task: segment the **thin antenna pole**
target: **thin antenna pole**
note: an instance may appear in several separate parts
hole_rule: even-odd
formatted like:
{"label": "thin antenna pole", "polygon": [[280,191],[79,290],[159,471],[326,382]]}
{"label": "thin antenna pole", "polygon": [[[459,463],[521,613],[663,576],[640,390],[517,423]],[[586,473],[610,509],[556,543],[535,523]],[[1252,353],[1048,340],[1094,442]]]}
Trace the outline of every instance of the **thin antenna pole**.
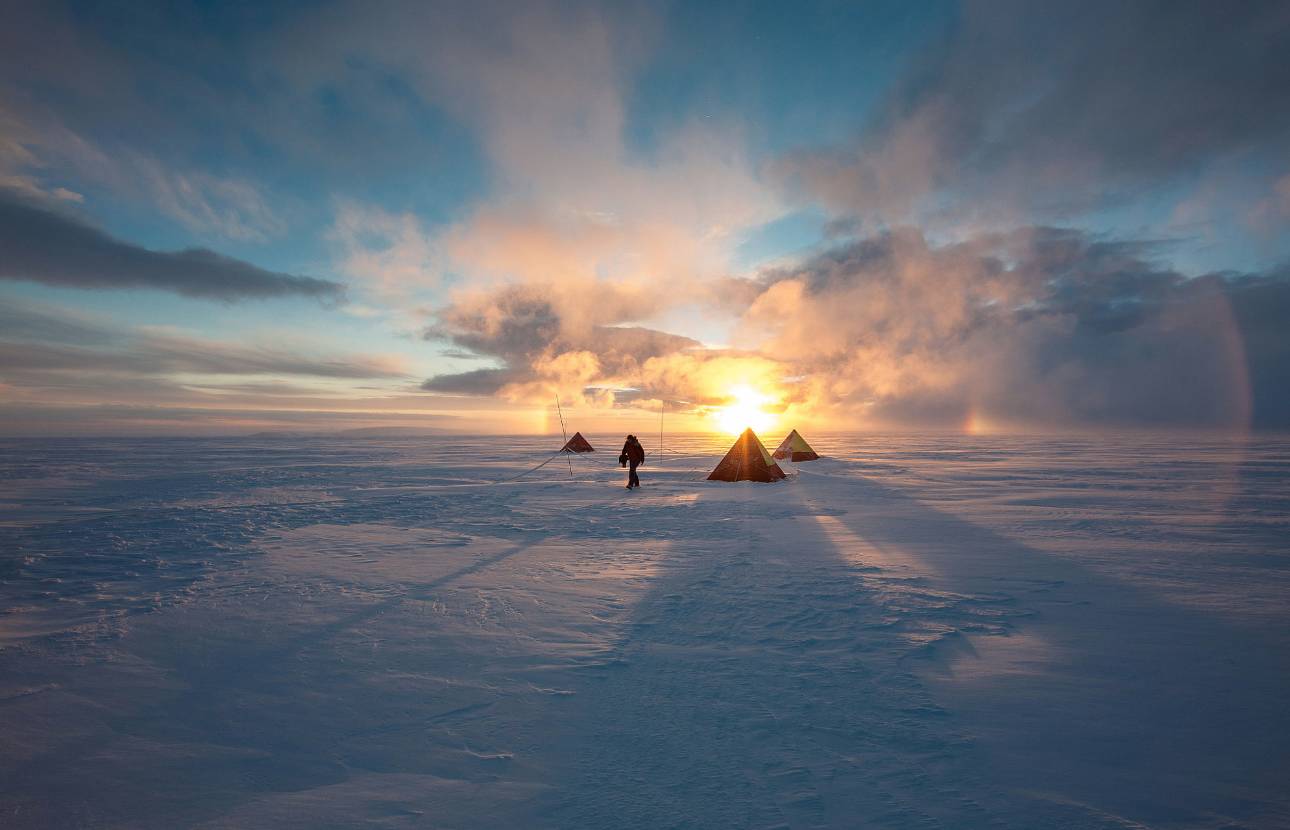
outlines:
{"label": "thin antenna pole", "polygon": [[659,447],[657,463],[660,467],[662,462],[664,453],[663,442],[663,435],[664,433],[663,424],[665,405],[665,400],[661,399],[660,404],[660,418],[659,441]]}
{"label": "thin antenna pole", "polygon": [[[562,429],[562,433],[566,446],[568,442],[568,438],[559,398],[558,393],[555,397],[556,399],[558,412]],[[566,454],[566,460],[568,464],[570,478],[572,479],[573,475],[572,470],[571,459]]]}

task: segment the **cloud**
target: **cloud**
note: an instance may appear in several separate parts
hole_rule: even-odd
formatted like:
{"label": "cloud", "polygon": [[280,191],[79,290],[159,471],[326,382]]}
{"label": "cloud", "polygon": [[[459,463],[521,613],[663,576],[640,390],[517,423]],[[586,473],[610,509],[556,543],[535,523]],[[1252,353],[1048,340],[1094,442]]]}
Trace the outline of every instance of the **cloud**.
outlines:
{"label": "cloud", "polygon": [[461,426],[452,415],[444,413],[379,412],[363,409],[334,409],[275,407],[248,405],[216,408],[209,406],[114,404],[109,403],[75,406],[14,403],[0,400],[0,435],[17,437],[203,435],[215,436],[278,433],[288,434],[351,431],[351,436],[366,434],[407,434],[417,431]]}
{"label": "cloud", "polygon": [[421,386],[422,390],[444,394],[486,396],[498,394],[502,388],[511,383],[522,380],[523,376],[520,372],[509,369],[480,369],[459,373],[442,374],[425,380]]}
{"label": "cloud", "polygon": [[231,178],[222,178],[200,171],[181,173],[168,170],[154,159],[139,157],[135,161],[152,200],[162,212],[194,231],[201,233],[213,233],[228,239],[246,242],[262,242],[286,232],[286,224],[268,204],[260,190],[248,181]]}
{"label": "cloud", "polygon": [[612,281],[651,288],[660,295],[689,296],[691,284],[723,276],[744,233],[779,216],[783,209],[777,194],[761,182],[756,163],[747,154],[740,125],[699,118],[678,123],[644,146],[631,140],[627,106],[633,78],[659,25],[649,6],[616,6],[613,12],[586,3],[484,4],[444,5],[428,16],[416,4],[393,4],[376,10],[345,5],[302,25],[291,41],[321,45],[331,55],[290,53],[290,75],[306,89],[326,90],[346,80],[351,64],[377,65],[405,79],[425,104],[446,110],[475,132],[489,170],[486,195],[461,209],[445,227],[427,232],[411,215],[343,202],[338,211],[334,235],[342,244],[347,271],[388,291],[400,285],[428,286],[450,278],[479,286],[518,283],[553,285]]}
{"label": "cloud", "polygon": [[502,365],[432,378],[422,385],[429,391],[541,403],[553,396],[593,406],[649,406],[661,401],[697,412],[725,403],[736,385],[770,392],[769,408],[838,425],[1051,427],[1144,426],[1209,427],[1290,426],[1290,349],[1284,343],[1282,322],[1290,311],[1290,270],[1187,275],[1164,263],[1170,244],[1154,240],[1119,240],[1074,229],[1037,226],[974,235],[955,243],[935,244],[915,229],[900,229],[855,241],[813,256],[797,266],[767,270],[751,278],[731,281],[720,308],[742,302],[735,349],[716,350],[648,328],[615,326],[631,315],[633,294],[604,288],[595,302],[574,302],[547,286],[510,286],[475,294],[443,309],[428,333]]}
{"label": "cloud", "polygon": [[[1134,228],[1119,239],[1047,224],[1090,223],[1115,206],[1175,217],[1174,235],[1226,213],[1277,255],[1290,212],[1284,148],[1290,145],[1290,30],[1284,4],[1250,2],[1216,12],[1212,3],[967,3],[941,41],[915,55],[854,141],[797,151],[766,168],[747,145],[761,125],[698,116],[651,62],[665,16],[652,5],[484,2],[435,4],[342,2],[272,17],[255,37],[235,26],[216,46],[177,30],[163,52],[120,49],[112,30],[49,5],[27,4],[1,38],[0,159],[0,277],[83,287],[150,287],[217,299],[296,295],[339,301],[337,283],[270,272],[207,251],[155,252],[112,238],[73,217],[105,191],[154,208],[192,232],[255,242],[285,233],[286,222],[262,180],[293,184],[300,199],[340,192],[336,170],[348,169],[351,197],[331,201],[338,269],[372,292],[345,312],[406,322],[397,309],[437,303],[426,337],[479,362],[423,381],[428,392],[546,402],[552,394],[605,406],[663,400],[700,408],[719,404],[735,382],[780,390],[773,406],[828,415],[841,424],[961,423],[971,418],[1030,424],[1290,424],[1277,314],[1287,297],[1285,272],[1209,273],[1168,263],[1177,250]],[[174,374],[380,378],[384,363],[322,358],[58,320],[1,320],[9,371],[66,383],[76,365],[141,384]],[[734,253],[752,232],[789,211],[783,185],[812,208],[823,205],[840,246],[771,271],[739,274]],[[722,350],[658,329],[689,314],[739,322]],[[804,131],[853,118],[884,78],[861,79],[838,121],[812,116]],[[795,125],[844,78],[773,114]],[[175,26],[166,12],[141,22],[139,39]],[[207,172],[194,160],[214,158],[229,165]],[[714,64],[683,67],[687,80]],[[852,65],[821,54],[820,67]]]}
{"label": "cloud", "polygon": [[1268,194],[1257,201],[1248,211],[1246,217],[1247,223],[1260,233],[1270,235],[1282,232],[1290,225],[1290,172],[1271,183]]}
{"label": "cloud", "polygon": [[414,289],[438,286],[444,276],[445,261],[434,236],[424,229],[421,220],[411,212],[395,213],[373,206],[360,204],[351,200],[343,200],[338,203],[335,220],[329,236],[340,247],[341,267],[346,274],[362,280],[389,297],[407,293]]}
{"label": "cloud", "polygon": [[328,280],[274,272],[201,248],[161,253],[122,241],[67,215],[18,197],[14,193],[0,190],[0,279],[29,280],[57,286],[100,289],[151,288],[199,298],[229,301],[288,296],[301,296],[333,301],[343,296],[343,285]]}
{"label": "cloud", "polygon": [[275,350],[247,348],[198,339],[153,337],[136,340],[120,350],[33,343],[0,342],[0,371],[9,376],[33,370],[69,372],[76,374],[99,372],[148,375],[195,374],[233,375],[292,375],[352,379],[366,379],[400,377],[404,375],[402,365],[389,360],[354,358],[319,359]]}
{"label": "cloud", "polygon": [[61,186],[45,184],[44,178],[76,179],[79,186],[102,188],[129,201],[148,203],[189,230],[205,236],[217,236],[241,242],[265,242],[286,232],[287,226],[258,187],[244,178],[223,177],[197,169],[175,169],[155,156],[131,146],[106,146],[72,130],[56,114],[30,107],[20,112],[0,90],[0,187],[22,194],[29,201],[55,207],[61,202],[85,203],[85,195]]}
{"label": "cloud", "polygon": [[649,409],[658,401],[667,401],[672,408],[700,411],[730,402],[733,387],[745,386],[766,392],[768,408],[782,410],[793,405],[796,391],[791,383],[786,383],[787,365],[775,358],[760,354],[710,350],[691,350],[652,357],[645,362],[640,373],[639,397]]}
{"label": "cloud", "polygon": [[67,345],[94,347],[122,343],[125,339],[125,332],[118,327],[112,326],[90,315],[66,310],[44,308],[6,300],[0,304],[0,338],[12,341],[35,342],[50,342]]}
{"label": "cloud", "polygon": [[554,393],[577,398],[605,393],[588,389],[592,386],[634,385],[648,359],[701,346],[693,339],[626,323],[642,319],[657,307],[647,294],[631,286],[593,282],[581,284],[543,285],[506,285],[495,289],[460,293],[456,301],[436,312],[436,322],[423,333],[426,338],[446,340],[472,354],[498,360],[503,367],[433,377],[422,386],[427,390],[463,394],[499,394],[515,400],[544,400]]}
{"label": "cloud", "polygon": [[1077,5],[1022,2],[966,3],[957,24],[890,93],[883,109],[853,145],[799,153],[781,164],[780,173],[841,214],[891,226],[936,216],[1024,222],[1038,216],[1067,216],[1145,196],[1143,190],[1183,182],[1208,165],[1238,156],[1251,164],[1284,162],[1284,149],[1290,142],[1290,110],[1283,103],[1290,82],[1290,28],[1284,3],[1255,1],[1217,10],[1211,2],[1082,3]]}
{"label": "cloud", "polygon": [[154,331],[124,329],[65,312],[15,304],[0,308],[0,375],[8,379],[41,382],[54,372],[70,376],[83,384],[88,376],[114,375],[162,376],[181,375],[217,375],[250,376],[280,375],[346,379],[377,379],[406,377],[406,370],[401,359],[377,356],[316,356],[299,354],[277,348],[257,347]]}
{"label": "cloud", "polygon": [[1160,242],[1104,239],[1076,230],[1033,226],[1004,233],[980,234],[958,243],[935,246],[916,230],[899,230],[862,240],[815,257],[796,268],[771,271],[755,280],[762,290],[743,315],[741,335],[746,345],[781,363],[785,374],[802,378],[793,395],[810,409],[855,423],[906,424],[922,422],[957,425],[974,418],[1002,425],[1158,425],[1230,427],[1287,422],[1287,370],[1273,313],[1255,309],[1283,309],[1290,296],[1290,274],[1212,274],[1191,277],[1157,261]]}

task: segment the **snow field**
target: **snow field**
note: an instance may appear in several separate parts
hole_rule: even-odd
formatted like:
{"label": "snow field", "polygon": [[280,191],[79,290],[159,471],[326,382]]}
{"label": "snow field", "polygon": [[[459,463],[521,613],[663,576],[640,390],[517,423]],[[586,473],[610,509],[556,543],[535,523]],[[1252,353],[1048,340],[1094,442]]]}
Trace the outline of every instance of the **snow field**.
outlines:
{"label": "snow field", "polygon": [[721,438],[676,438],[675,453],[646,461],[641,491],[624,493],[612,438],[588,435],[602,453],[556,462],[502,484],[548,457],[552,439],[170,441],[48,442],[5,446],[0,546],[0,817],[8,827],[1124,827],[1269,828],[1289,825],[1287,748],[1287,445],[1274,441],[1143,445],[1138,437],[1086,439],[807,436],[827,458],[774,485],[707,483],[702,478],[724,451]]}

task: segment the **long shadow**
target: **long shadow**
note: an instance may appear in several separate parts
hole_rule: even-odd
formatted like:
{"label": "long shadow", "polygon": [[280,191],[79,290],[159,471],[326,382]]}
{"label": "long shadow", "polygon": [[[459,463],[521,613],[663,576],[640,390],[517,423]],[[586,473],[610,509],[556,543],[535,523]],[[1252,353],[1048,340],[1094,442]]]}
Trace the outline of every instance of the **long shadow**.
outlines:
{"label": "long shadow", "polygon": [[[696,538],[674,540],[672,557],[635,610],[626,636],[608,660],[583,672],[576,697],[578,709],[552,725],[553,740],[567,741],[562,754],[572,765],[554,776],[558,785],[544,807],[545,827],[878,827],[991,826],[990,812],[973,783],[963,736],[946,726],[946,716],[909,666],[909,657],[924,647],[921,617],[929,605],[945,606],[945,597],[865,579],[872,570],[855,564],[823,533],[796,486],[701,485],[698,503],[708,516],[708,530]],[[978,620],[977,610],[960,603],[964,625]]]}
{"label": "long shadow", "polygon": [[[1275,827],[1285,814],[1285,649],[1200,613],[1162,602],[1145,591],[1032,548],[869,480],[848,480],[826,492],[804,478],[776,487],[699,488],[711,529],[695,538],[674,540],[673,557],[633,613],[627,634],[610,659],[584,673],[576,714],[553,725],[573,766],[561,772],[543,813],[548,827],[1036,827],[1121,828],[1148,821],[1193,826]],[[1028,645],[992,676],[979,669],[997,664],[990,644]],[[977,671],[964,671],[972,645],[985,651]]]}
{"label": "long shadow", "polygon": [[[581,669],[554,668],[575,694],[524,704],[497,722],[527,730],[520,716],[551,717],[535,727],[543,740],[517,739],[521,763],[549,765],[550,794],[538,800],[540,827],[1125,827],[1128,820],[1186,826],[1285,827],[1280,782],[1286,779],[1285,640],[1245,632],[937,509],[898,489],[852,478],[825,492],[804,478],[777,485],[692,485],[699,493],[655,582],[632,612],[625,635],[608,658]],[[339,753],[338,729],[407,731],[406,744],[380,743],[381,762],[405,765],[432,754],[415,726],[518,695],[512,688],[453,691],[427,720],[416,691],[396,692],[399,717],[383,722],[390,700],[370,706],[362,668],[289,658],[397,606],[520,553],[522,543],[294,636],[269,636],[261,649],[232,648],[226,660],[177,672],[194,686],[119,729],[157,741],[200,738],[263,753],[175,774],[176,780],[214,774],[200,789],[235,799],[247,791],[292,791],[346,780],[359,753]],[[953,643],[974,639],[984,667],[996,664],[993,643],[1036,644],[998,674],[973,673]],[[623,521],[565,530],[578,544],[611,545],[624,536]],[[646,522],[653,511],[647,487],[626,512],[616,500],[599,517]],[[14,788],[47,780],[70,755],[64,751],[10,783]],[[436,774],[463,776],[459,755],[446,756]],[[505,777],[496,761],[480,761],[479,780]],[[155,734],[158,711],[176,724],[174,734]],[[291,708],[262,704],[299,693]],[[174,805],[175,815],[194,815],[192,805]],[[492,653],[461,653],[486,664]],[[208,659],[181,651],[172,660]],[[500,824],[481,813],[479,827]]]}
{"label": "long shadow", "polygon": [[1290,688],[1290,641],[1284,632],[1244,628],[1202,610],[1168,602],[1145,589],[1026,545],[933,507],[898,489],[864,478],[842,480],[853,508],[836,519],[882,554],[924,563],[926,584],[958,592],[1003,596],[1028,615],[1014,622],[1020,643],[976,641],[990,652],[983,664],[960,666],[967,679],[932,679],[939,699],[953,702],[965,728],[984,735],[982,757],[999,785],[1083,810],[1088,817],[1110,812],[1139,822],[1170,821],[1205,827],[1221,816],[1238,826],[1273,827],[1290,819],[1284,782],[1290,779],[1290,713],[1285,704]]}

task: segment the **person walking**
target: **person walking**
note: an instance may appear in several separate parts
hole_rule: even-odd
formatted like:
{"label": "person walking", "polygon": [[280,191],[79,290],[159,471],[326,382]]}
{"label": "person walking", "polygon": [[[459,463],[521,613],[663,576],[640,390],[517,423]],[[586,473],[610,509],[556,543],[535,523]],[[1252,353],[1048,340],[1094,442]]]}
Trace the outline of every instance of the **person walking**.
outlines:
{"label": "person walking", "polygon": [[641,486],[636,468],[644,462],[645,452],[643,447],[634,435],[628,434],[619,461],[621,465],[629,468],[629,476],[626,490]]}

